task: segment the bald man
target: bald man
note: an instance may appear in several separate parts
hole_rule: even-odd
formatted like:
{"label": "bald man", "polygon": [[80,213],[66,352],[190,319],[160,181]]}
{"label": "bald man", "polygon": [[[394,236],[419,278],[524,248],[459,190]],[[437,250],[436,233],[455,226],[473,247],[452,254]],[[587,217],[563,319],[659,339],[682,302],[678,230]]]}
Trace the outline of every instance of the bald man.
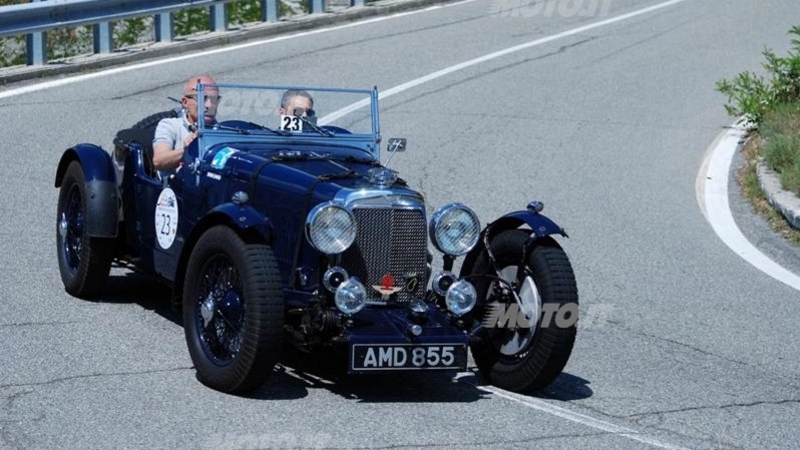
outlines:
{"label": "bald man", "polygon": [[[153,167],[161,172],[162,176],[178,166],[182,160],[185,148],[197,137],[198,108],[196,87],[198,82],[204,84],[216,84],[215,80],[207,75],[191,76],[185,83],[181,103],[184,113],[182,117],[162,119],[157,126],[153,142]],[[216,123],[216,112],[220,97],[218,88],[214,86],[204,87],[204,121],[206,125]]]}

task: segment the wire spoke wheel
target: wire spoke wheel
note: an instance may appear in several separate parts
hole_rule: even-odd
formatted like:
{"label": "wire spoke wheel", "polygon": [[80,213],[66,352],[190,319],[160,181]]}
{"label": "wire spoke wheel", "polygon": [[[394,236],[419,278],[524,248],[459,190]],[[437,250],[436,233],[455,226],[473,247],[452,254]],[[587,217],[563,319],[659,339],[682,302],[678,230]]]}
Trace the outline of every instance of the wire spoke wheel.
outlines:
{"label": "wire spoke wheel", "polygon": [[[476,308],[475,321],[480,324],[491,313],[489,305],[499,304],[502,309],[516,304],[520,314],[503,316],[504,320],[479,329],[470,344],[474,359],[480,371],[488,381],[502,388],[517,392],[525,392],[546,387],[561,373],[571,354],[577,329],[578,294],[573,271],[565,252],[549,237],[537,238],[531,251],[525,258],[521,279],[517,279],[519,265],[523,258],[523,251],[530,234],[529,230],[509,230],[500,233],[493,238],[490,245],[498,268],[496,272],[486,251],[479,255],[470,274],[478,278],[476,285],[481,305]],[[566,306],[575,313],[571,321],[552,321],[552,314],[543,314],[544,310],[556,311]]]}
{"label": "wire spoke wheel", "polygon": [[73,184],[69,189],[64,211],[61,217],[64,236],[61,249],[64,253],[64,256],[69,267],[74,271],[78,270],[82,248],[83,225],[84,219],[82,199],[80,190],[78,186]]}
{"label": "wire spoke wheel", "polygon": [[201,272],[201,288],[197,299],[199,303],[195,317],[198,327],[201,332],[201,340],[203,348],[211,359],[220,364],[227,364],[240,352],[243,339],[246,309],[242,297],[242,289],[239,279],[239,275],[232,263],[223,254],[207,262]]}
{"label": "wire spoke wheel", "polygon": [[255,389],[264,382],[279,358],[283,328],[284,303],[280,274],[271,248],[266,245],[246,242],[232,229],[219,225],[206,230],[192,249],[183,283],[183,314],[187,344],[199,380],[212,388],[229,393],[241,393]]}

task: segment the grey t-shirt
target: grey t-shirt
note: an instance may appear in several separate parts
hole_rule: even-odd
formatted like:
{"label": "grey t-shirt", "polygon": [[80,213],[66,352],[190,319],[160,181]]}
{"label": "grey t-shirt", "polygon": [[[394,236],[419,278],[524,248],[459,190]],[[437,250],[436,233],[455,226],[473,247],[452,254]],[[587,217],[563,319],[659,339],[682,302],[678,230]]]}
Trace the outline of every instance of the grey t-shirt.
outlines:
{"label": "grey t-shirt", "polygon": [[[165,118],[160,120],[156,128],[153,143],[153,148],[158,144],[166,143],[174,150],[183,148],[183,142],[192,135],[188,121],[183,117]],[[174,169],[171,170],[159,171],[162,178],[174,173]]]}

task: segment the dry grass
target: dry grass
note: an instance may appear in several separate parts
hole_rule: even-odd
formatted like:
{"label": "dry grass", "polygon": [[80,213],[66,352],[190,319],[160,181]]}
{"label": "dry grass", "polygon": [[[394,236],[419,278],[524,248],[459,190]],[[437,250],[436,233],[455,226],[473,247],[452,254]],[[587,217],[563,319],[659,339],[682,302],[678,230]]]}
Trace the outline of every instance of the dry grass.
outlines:
{"label": "dry grass", "polygon": [[780,181],[784,189],[800,195],[800,104],[792,103],[778,106],[767,114],[763,123],[759,130],[759,134],[764,137],[766,142],[762,144],[762,154],[770,167],[779,174]]}
{"label": "dry grass", "polygon": [[766,220],[774,231],[785,238],[794,246],[800,246],[800,232],[791,227],[784,217],[777,211],[772,206],[767,200],[759,184],[756,169],[756,164],[761,158],[764,151],[764,140],[759,134],[753,134],[743,147],[742,152],[745,163],[737,175],[742,196],[750,202],[756,212]]}

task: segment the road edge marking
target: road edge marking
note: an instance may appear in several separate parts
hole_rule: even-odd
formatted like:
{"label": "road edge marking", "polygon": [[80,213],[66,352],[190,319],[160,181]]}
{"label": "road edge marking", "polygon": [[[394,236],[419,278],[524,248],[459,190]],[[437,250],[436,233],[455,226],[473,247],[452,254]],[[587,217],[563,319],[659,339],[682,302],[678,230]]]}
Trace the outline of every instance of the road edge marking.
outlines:
{"label": "road edge marking", "polygon": [[778,281],[800,292],[800,277],[779,264],[758,249],[746,238],[737,225],[730,209],[728,193],[729,174],[734,155],[747,131],[737,121],[715,139],[709,148],[699,171],[696,182],[697,199],[701,210],[717,236],[735,253],[757,269]]}
{"label": "road edge marking", "polygon": [[606,432],[612,435],[622,437],[655,447],[667,450],[688,450],[687,448],[671,444],[629,428],[621,426],[551,404],[543,400],[513,393],[493,386],[473,385],[478,389],[505,399],[519,403],[527,407],[586,426]]}

